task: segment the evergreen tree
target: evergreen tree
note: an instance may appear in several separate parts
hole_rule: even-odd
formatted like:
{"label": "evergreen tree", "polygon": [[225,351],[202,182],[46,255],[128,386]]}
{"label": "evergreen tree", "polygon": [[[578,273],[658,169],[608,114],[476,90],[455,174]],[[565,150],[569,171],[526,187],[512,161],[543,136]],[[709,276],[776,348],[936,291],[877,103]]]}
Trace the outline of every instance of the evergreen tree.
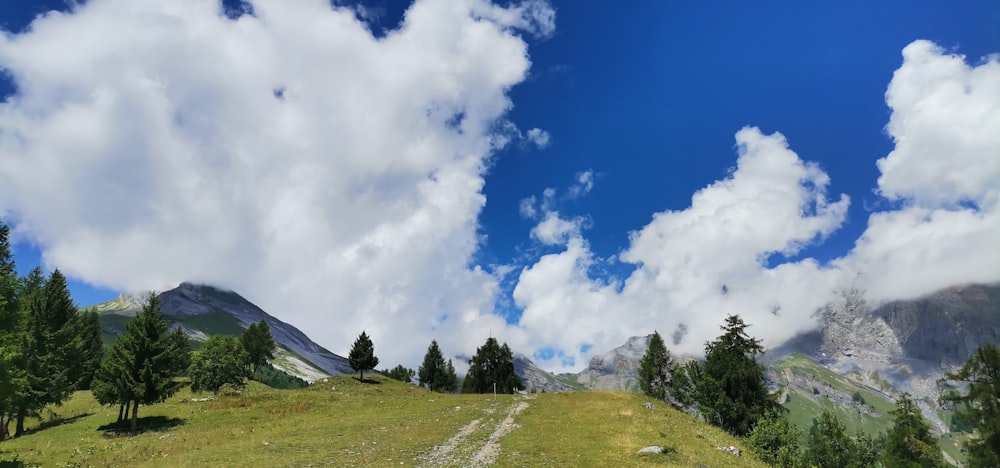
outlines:
{"label": "evergreen tree", "polygon": [[807,438],[805,449],[804,458],[806,465],[818,468],[840,468],[857,466],[854,455],[856,450],[854,442],[846,433],[843,423],[830,411],[824,410],[819,417],[815,420]]}
{"label": "evergreen tree", "polygon": [[963,393],[950,389],[945,391],[940,398],[943,403],[955,406],[955,417],[959,424],[973,429],[976,434],[965,443],[965,448],[968,453],[970,467],[993,467],[1000,466],[1000,398],[996,397],[1000,394],[1000,347],[993,344],[986,344],[975,351],[961,368],[954,372],[946,374],[944,381],[952,381],[967,384],[967,390]]}
{"label": "evergreen tree", "polygon": [[353,370],[359,371],[359,380],[364,381],[363,376],[364,371],[373,369],[378,365],[379,359],[375,356],[373,344],[367,334],[363,331],[353,344],[348,357],[349,363]]}
{"label": "evergreen tree", "polygon": [[515,372],[513,364],[513,353],[506,343],[501,346],[494,337],[490,337],[482,347],[478,348],[476,353],[471,359],[469,371],[463,383],[462,388],[462,393],[489,393],[493,391],[495,386],[497,393],[512,393],[525,388],[520,378]]}
{"label": "evergreen tree", "polygon": [[688,393],[705,419],[731,433],[742,437],[750,434],[759,419],[767,414],[784,411],[775,397],[768,392],[764,368],[756,359],[764,352],[759,340],[749,337],[746,332],[747,326],[739,316],[730,314],[721,329],[725,332],[714,341],[706,344],[706,358],[704,364],[691,364],[685,368],[688,374],[685,381],[694,387],[677,393]]}
{"label": "evergreen tree", "polygon": [[253,372],[259,367],[264,365],[270,360],[274,358],[274,353],[276,346],[274,339],[269,326],[265,320],[261,319],[259,322],[251,324],[243,333],[240,340],[248,355],[248,361]]}
{"label": "evergreen tree", "polygon": [[674,364],[661,336],[655,330],[649,339],[648,347],[640,361],[638,371],[638,380],[640,388],[648,396],[662,400],[666,398],[672,385],[672,376]]}
{"label": "evergreen tree", "polygon": [[919,408],[908,393],[902,393],[896,403],[896,408],[889,413],[893,418],[893,425],[887,435],[885,450],[882,456],[883,463],[888,467],[910,467],[917,468],[926,467],[930,468],[946,466],[943,457],[935,439],[930,435],[930,425],[925,421]]}
{"label": "evergreen tree", "polygon": [[9,241],[9,228],[0,219],[0,440],[8,439],[8,430],[15,389],[15,364],[17,351],[18,331],[20,326],[17,296],[18,280],[14,261]]}
{"label": "evergreen tree", "polygon": [[420,385],[436,392],[450,392],[457,389],[457,378],[453,366],[449,367],[451,360],[446,364],[442,353],[436,341],[432,341],[426,353],[422,364],[418,369],[418,381]]}
{"label": "evergreen tree", "polygon": [[748,441],[751,447],[761,460],[770,465],[785,468],[790,468],[798,466],[800,461],[799,430],[792,425],[783,414],[771,414],[759,420],[750,435]]}
{"label": "evergreen tree", "polygon": [[400,364],[395,367],[391,369],[387,369],[382,371],[383,375],[390,378],[404,382],[409,383],[411,382],[415,374],[415,372],[411,369],[407,368]]}
{"label": "evergreen tree", "polygon": [[98,314],[94,309],[79,314],[76,320],[75,347],[78,354],[76,362],[79,367],[76,389],[83,390],[90,389],[94,377],[101,364],[104,352],[104,348]]}
{"label": "evergreen tree", "polygon": [[175,379],[184,373],[190,363],[190,347],[187,338],[179,328],[169,333],[170,326],[160,313],[160,298],[151,293],[141,312],[126,323],[126,332],[119,337],[95,378],[94,392],[99,402],[106,404],[118,404],[131,409],[130,426],[132,431],[136,431],[139,406],[159,403],[176,393],[183,384]]}
{"label": "evergreen tree", "polygon": [[246,364],[249,358],[248,354],[240,340],[234,336],[224,335],[212,335],[204,344],[201,350],[193,356],[188,372],[191,382],[191,388],[193,392],[210,391],[216,393],[226,384],[241,389],[245,384],[245,379],[251,375]]}

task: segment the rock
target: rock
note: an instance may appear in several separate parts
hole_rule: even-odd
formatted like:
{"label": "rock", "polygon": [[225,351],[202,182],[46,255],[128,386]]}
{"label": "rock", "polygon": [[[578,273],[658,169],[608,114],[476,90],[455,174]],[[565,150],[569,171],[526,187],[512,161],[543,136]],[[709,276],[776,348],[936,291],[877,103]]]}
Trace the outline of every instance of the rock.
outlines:
{"label": "rock", "polygon": [[736,456],[740,456],[741,454],[740,450],[734,446],[729,445],[731,446],[722,446],[716,447],[717,450],[724,451],[732,454]]}
{"label": "rock", "polygon": [[664,450],[663,447],[657,446],[648,446],[641,449],[637,452],[638,454],[647,453],[656,453],[658,454],[663,453]]}
{"label": "rock", "polygon": [[655,405],[653,403],[647,402],[644,405],[645,408],[650,410],[655,409]]}

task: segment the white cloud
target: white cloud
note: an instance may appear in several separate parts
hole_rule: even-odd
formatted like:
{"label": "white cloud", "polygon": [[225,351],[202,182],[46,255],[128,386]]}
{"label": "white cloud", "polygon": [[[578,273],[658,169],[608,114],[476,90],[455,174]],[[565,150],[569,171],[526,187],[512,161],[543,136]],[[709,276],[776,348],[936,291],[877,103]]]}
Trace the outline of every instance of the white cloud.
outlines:
{"label": "white cloud", "polygon": [[[814,311],[828,300],[839,277],[839,271],[823,268],[810,259],[768,267],[762,262],[770,253],[794,254],[806,245],[831,233],[843,223],[849,201],[846,195],[831,203],[825,194],[829,179],[821,169],[796,157],[780,134],[764,135],[754,128],[746,128],[735,134],[741,155],[732,175],[697,192],[686,210],[658,212],[650,223],[631,235],[630,247],[621,254],[621,259],[638,267],[623,283],[590,278],[588,270],[597,260],[577,230],[558,231],[570,234],[565,251],[545,256],[523,272],[514,291],[515,302],[525,309],[519,324],[535,342],[551,343],[580,367],[590,355],[580,349],[590,344],[599,352],[621,344],[629,336],[657,330],[669,337],[683,322],[689,332],[673,349],[697,354],[705,341],[714,338],[725,314],[738,313],[755,326],[752,332],[772,345],[814,326],[816,319],[797,311]],[[545,364],[559,368],[561,357]]]}
{"label": "white cloud", "polygon": [[527,139],[540,148],[544,148],[547,147],[550,141],[550,137],[549,133],[544,130],[537,128],[533,128],[527,131]]}
{"label": "white cloud", "polygon": [[0,214],[14,215],[19,233],[42,247],[46,263],[93,284],[134,291],[187,280],[208,282],[240,291],[269,311],[293,323],[336,352],[343,353],[362,328],[370,332],[383,362],[415,364],[433,336],[449,353],[472,352],[490,333],[505,334],[505,321],[492,313],[497,280],[468,262],[478,246],[477,218],[486,200],[482,193],[485,162],[502,137],[493,133],[511,106],[507,91],[525,78],[530,62],[518,29],[541,35],[552,34],[554,14],[545,2],[531,1],[503,8],[482,0],[419,0],[408,10],[401,28],[376,41],[351,9],[331,9],[328,2],[299,0],[255,0],[252,15],[229,21],[216,3],[197,0],[149,2],[90,0],[72,14],[50,14],[35,21],[27,33],[0,37],[0,65],[16,79],[19,93],[0,107]]}
{"label": "white cloud", "polygon": [[577,174],[575,184],[570,187],[569,192],[569,198],[578,198],[588,193],[592,190],[594,183],[594,175],[592,170],[588,170]]}
{"label": "white cloud", "polygon": [[563,245],[572,237],[579,235],[582,219],[565,220],[556,212],[547,212],[543,220],[536,225],[531,231],[531,237],[538,240],[544,244],[551,245]]}
{"label": "white cloud", "polygon": [[903,50],[903,64],[894,74],[885,98],[893,112],[886,130],[896,144],[893,151],[879,162],[878,191],[889,199],[901,201],[903,208],[871,214],[866,230],[851,253],[839,263],[846,269],[859,272],[870,297],[876,300],[910,298],[956,284],[971,282],[989,283],[1000,280],[1000,250],[996,247],[1000,234],[1000,130],[1000,62],[995,55],[974,66],[967,64],[964,56],[949,54],[929,41],[914,41]]}
{"label": "white cloud", "polygon": [[528,219],[533,219],[537,215],[537,211],[535,205],[537,201],[535,196],[531,196],[521,200],[519,204],[519,212],[522,217]]}

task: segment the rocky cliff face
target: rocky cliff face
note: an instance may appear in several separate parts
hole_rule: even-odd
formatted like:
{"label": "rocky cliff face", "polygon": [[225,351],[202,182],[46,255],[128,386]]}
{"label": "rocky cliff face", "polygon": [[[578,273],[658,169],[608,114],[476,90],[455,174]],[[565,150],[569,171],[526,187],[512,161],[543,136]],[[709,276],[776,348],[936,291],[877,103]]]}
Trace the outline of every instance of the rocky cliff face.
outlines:
{"label": "rocky cliff face", "polygon": [[636,336],[628,339],[625,344],[601,355],[594,356],[587,367],[577,375],[577,381],[583,386],[590,389],[605,390],[621,390],[632,391],[639,388],[637,383],[639,362],[648,347],[649,336]]}
{"label": "rocky cliff face", "polygon": [[526,356],[522,354],[515,354],[513,362],[516,374],[520,377],[527,390],[531,390],[551,392],[563,391],[580,390],[581,386],[574,384],[573,380],[562,376],[557,376],[545,371],[538,367]]}
{"label": "rocky cliff face", "polygon": [[[314,342],[298,329],[270,315],[235,292],[227,291],[208,286],[183,283],[178,287],[158,294],[162,302],[161,313],[176,326],[181,327],[192,339],[203,341],[210,335],[219,333],[234,334],[240,333],[251,324],[265,319],[278,347],[286,349],[292,353],[280,353],[289,363],[280,367],[308,380],[313,380],[320,374],[305,367],[311,365],[328,374],[335,375],[353,372],[346,358],[334,354]],[[106,322],[115,322],[112,316],[133,317],[140,309],[144,299],[133,295],[124,295],[114,300],[94,307]],[[293,355],[298,355],[307,362],[303,363]]]}
{"label": "rocky cliff face", "polygon": [[885,387],[887,382],[895,391],[906,391],[929,400],[937,395],[936,380],[965,362],[974,350],[986,343],[1000,343],[1000,285],[968,285],[949,288],[915,300],[895,301],[873,306],[865,302],[859,292],[847,293],[842,301],[828,306],[823,310],[824,326],[815,356],[842,374],[854,373],[861,376],[874,386]]}

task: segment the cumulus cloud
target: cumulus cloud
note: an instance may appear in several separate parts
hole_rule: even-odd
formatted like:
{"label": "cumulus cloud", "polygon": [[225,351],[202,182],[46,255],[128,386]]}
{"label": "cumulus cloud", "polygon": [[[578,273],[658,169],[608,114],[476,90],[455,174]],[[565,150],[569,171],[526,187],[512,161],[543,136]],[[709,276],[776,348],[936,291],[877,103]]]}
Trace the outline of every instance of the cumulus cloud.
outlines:
{"label": "cumulus cloud", "polygon": [[703,343],[715,337],[725,314],[738,313],[754,326],[749,331],[770,347],[817,325],[815,312],[844,288],[861,286],[872,301],[918,297],[952,285],[971,282],[988,283],[1000,282],[1000,202],[1000,61],[993,55],[975,65],[926,41],[916,41],[903,50],[903,62],[888,86],[885,99],[892,112],[886,131],[896,144],[892,152],[876,162],[881,172],[876,188],[894,207],[871,214],[865,231],[852,250],[825,265],[810,258],[788,260],[808,245],[821,242],[842,225],[850,201],[846,195],[828,199],[829,178],[817,165],[800,160],[780,134],[765,135],[751,127],[735,134],[740,156],[733,174],[695,193],[688,208],[657,212],[650,223],[631,234],[629,246],[619,255],[636,268],[625,280],[606,279],[591,273],[600,262],[579,232],[571,230],[563,251],[546,255],[522,271],[513,298],[524,310],[520,323],[533,343],[554,343],[546,354],[556,356],[544,364],[563,370],[582,367],[591,354],[619,345],[628,336],[658,330],[672,341],[674,351],[699,354]]}
{"label": "cumulus cloud", "polygon": [[[584,363],[589,349],[604,350],[621,344],[628,336],[657,329],[668,336],[684,324],[688,334],[675,345],[675,350],[698,354],[704,341],[714,338],[725,314],[738,313],[757,326],[753,331],[772,345],[816,325],[810,314],[791,314],[787,311],[814,310],[826,303],[839,275],[809,259],[768,267],[765,258],[774,253],[790,255],[830,234],[842,224],[850,199],[845,195],[830,201],[825,191],[830,179],[818,166],[800,160],[780,134],[765,135],[755,128],[745,128],[736,134],[739,158],[732,175],[695,193],[688,209],[656,213],[650,223],[630,236],[630,246],[620,255],[622,261],[636,265],[635,271],[622,282],[591,278],[589,271],[597,260],[578,230],[555,228],[566,225],[547,217],[538,227],[549,224],[554,232],[567,232],[566,250],[542,257],[537,263],[524,270],[513,293],[516,303],[524,309],[519,325],[529,332],[541,334],[536,341],[554,343],[563,355],[547,365],[559,367],[568,359],[575,367]],[[577,179],[581,184],[593,179],[586,173]]]}
{"label": "cumulus cloud", "polygon": [[575,184],[570,187],[569,192],[569,198],[578,198],[590,192],[594,185],[594,174],[592,170],[588,170],[577,174]]}
{"label": "cumulus cloud", "polygon": [[948,53],[929,41],[919,40],[903,49],[903,64],[894,74],[886,92],[886,101],[892,112],[886,131],[896,144],[894,150],[877,162],[881,175],[878,180],[878,192],[887,198],[901,203],[901,208],[871,214],[866,230],[851,253],[840,262],[845,269],[858,272],[871,298],[877,300],[915,297],[951,285],[970,282],[988,283],[1000,280],[1000,250],[995,246],[1000,234],[1000,129],[1000,61],[996,56],[988,57],[976,65],[969,65],[964,56]]}
{"label": "cumulus cloud", "polygon": [[512,105],[506,92],[525,78],[530,64],[522,34],[552,35],[555,13],[545,2],[533,0],[501,7],[484,0],[418,0],[408,10],[400,27],[377,40],[353,10],[320,1],[253,0],[252,13],[231,20],[216,2],[197,0],[149,2],[90,0],[71,13],[51,13],[36,19],[27,33],[0,36],[0,65],[16,82],[18,92],[0,107],[0,213],[16,221],[15,230],[41,247],[45,263],[94,284],[124,290],[140,290],[188,280],[208,282],[240,291],[269,311],[302,328],[332,350],[343,353],[362,328],[372,334],[383,361],[415,363],[433,336],[451,353],[471,352],[491,331],[503,333],[506,321],[493,314],[497,280],[468,261],[478,248],[477,219],[485,201],[482,191],[486,160],[501,138],[495,133]]}
{"label": "cumulus cloud", "polygon": [[549,133],[544,130],[537,128],[532,128],[526,132],[527,139],[540,148],[544,148],[549,145],[550,137]]}

